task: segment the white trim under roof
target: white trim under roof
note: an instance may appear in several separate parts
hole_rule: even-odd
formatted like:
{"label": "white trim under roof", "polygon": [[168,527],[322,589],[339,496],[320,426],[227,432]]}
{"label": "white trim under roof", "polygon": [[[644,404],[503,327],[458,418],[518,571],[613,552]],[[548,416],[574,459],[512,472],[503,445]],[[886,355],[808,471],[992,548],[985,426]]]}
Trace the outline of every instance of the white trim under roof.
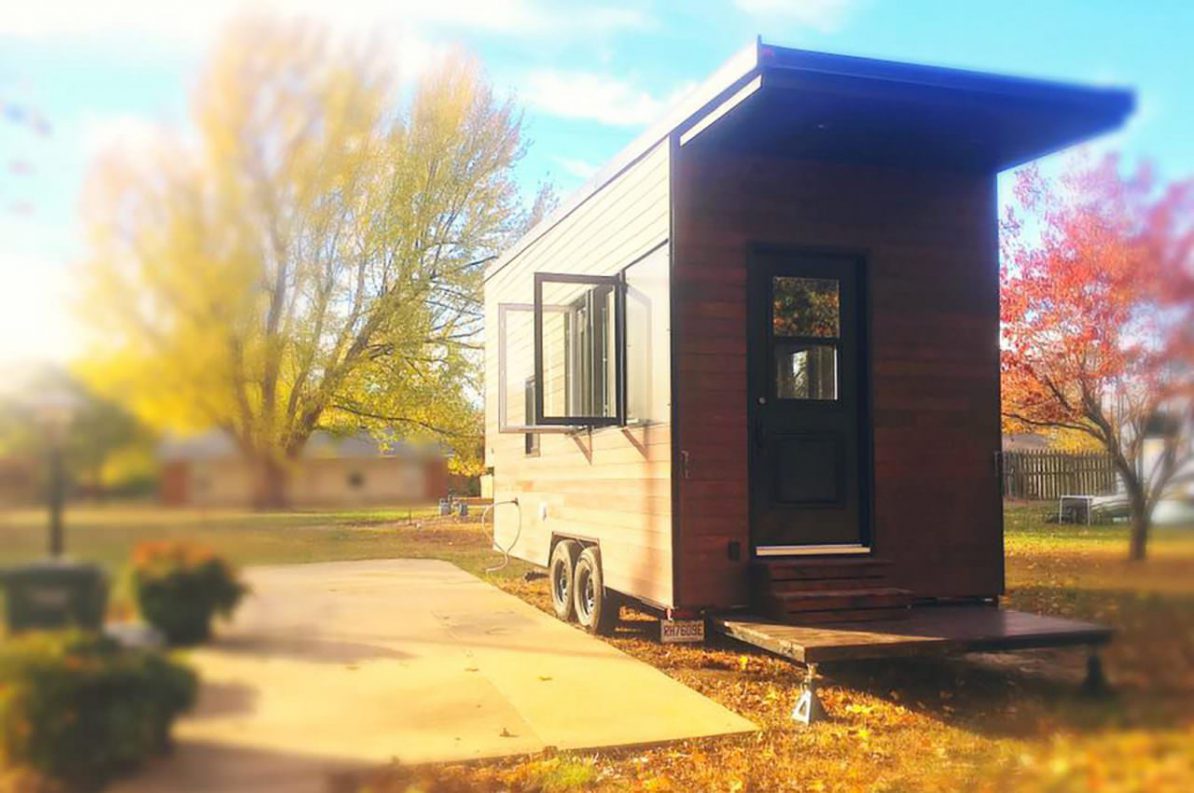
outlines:
{"label": "white trim under roof", "polygon": [[707,128],[758,90],[762,84],[762,75],[756,75],[754,78],[714,109],[708,113],[682,133],[679,141],[681,146],[685,145]]}

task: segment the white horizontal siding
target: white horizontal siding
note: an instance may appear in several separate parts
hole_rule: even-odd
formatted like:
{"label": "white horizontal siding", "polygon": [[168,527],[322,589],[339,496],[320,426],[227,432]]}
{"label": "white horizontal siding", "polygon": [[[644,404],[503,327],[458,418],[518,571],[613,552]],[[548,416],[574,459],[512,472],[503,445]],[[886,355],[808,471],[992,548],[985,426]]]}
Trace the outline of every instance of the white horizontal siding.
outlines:
{"label": "white horizontal siding", "polygon": [[[501,506],[494,509],[495,539],[500,548],[513,545],[513,555],[538,564],[547,564],[552,532],[593,538],[600,545],[608,586],[667,606],[672,602],[670,417],[664,416],[649,426],[605,429],[578,435],[540,434],[540,457],[526,457],[523,434],[498,434],[498,395],[497,306],[502,303],[532,303],[534,272],[614,275],[646,254],[666,257],[669,228],[669,147],[665,140],[580,204],[559,221],[491,272],[486,283],[486,460],[494,469],[494,500],[519,499],[520,507]],[[506,353],[509,370],[530,371],[534,344],[525,327],[514,333]],[[520,419],[523,408],[520,379],[510,390],[511,418]],[[670,350],[669,328],[661,321],[652,331],[652,342]],[[670,383],[666,373],[654,373],[653,387],[669,391],[659,404],[670,405]],[[546,505],[548,520],[540,520],[541,505]],[[668,315],[665,305],[658,314],[662,320]]]}

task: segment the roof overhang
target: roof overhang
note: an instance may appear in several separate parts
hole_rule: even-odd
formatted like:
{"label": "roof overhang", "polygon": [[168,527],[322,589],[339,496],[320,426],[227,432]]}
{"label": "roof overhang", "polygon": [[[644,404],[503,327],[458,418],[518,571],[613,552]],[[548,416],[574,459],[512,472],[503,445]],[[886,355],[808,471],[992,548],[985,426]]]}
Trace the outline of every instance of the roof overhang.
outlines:
{"label": "roof overhang", "polygon": [[[1123,89],[1086,87],[1061,83],[782,48],[759,43],[757,63],[757,88],[728,108],[736,94],[706,116],[693,118],[681,133],[682,141],[778,156],[995,172],[1010,168],[1119,127],[1135,106],[1132,92]],[[705,118],[716,114],[716,120],[709,124]]]}

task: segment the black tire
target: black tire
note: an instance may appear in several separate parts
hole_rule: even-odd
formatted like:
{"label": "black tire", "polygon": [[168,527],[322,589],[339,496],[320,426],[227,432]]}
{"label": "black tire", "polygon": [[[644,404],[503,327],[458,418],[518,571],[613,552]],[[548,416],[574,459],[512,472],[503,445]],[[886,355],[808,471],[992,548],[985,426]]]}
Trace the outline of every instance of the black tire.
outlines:
{"label": "black tire", "polygon": [[582,550],[576,564],[573,577],[573,587],[576,617],[578,622],[590,632],[602,635],[610,635],[619,621],[620,600],[616,594],[604,586],[599,550],[593,545]]}
{"label": "black tire", "polygon": [[582,547],[574,540],[561,540],[554,547],[549,564],[549,577],[553,608],[557,617],[565,622],[572,621],[575,617],[575,602],[573,596],[574,571]]}

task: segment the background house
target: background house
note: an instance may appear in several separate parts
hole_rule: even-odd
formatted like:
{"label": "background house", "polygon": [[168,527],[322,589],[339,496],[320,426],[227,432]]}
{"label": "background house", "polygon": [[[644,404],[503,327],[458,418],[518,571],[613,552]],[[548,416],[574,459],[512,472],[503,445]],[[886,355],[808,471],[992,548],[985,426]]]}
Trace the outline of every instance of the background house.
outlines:
{"label": "background house", "polygon": [[1020,433],[1003,433],[1002,438],[1002,450],[1006,452],[1027,451],[1038,451],[1050,448],[1050,440],[1043,435],[1029,432]]}
{"label": "background house", "polygon": [[[448,474],[445,456],[437,449],[397,443],[384,448],[366,434],[343,438],[317,432],[308,442],[289,479],[289,503],[296,507],[321,507],[425,503],[447,495],[451,488],[462,495],[468,481]],[[166,440],[159,446],[160,496],[164,504],[174,506],[246,507],[252,505],[254,476],[251,464],[241,455],[231,437],[219,430],[188,438]]]}
{"label": "background house", "polygon": [[29,504],[37,501],[39,493],[38,482],[38,460],[31,455],[0,456],[0,507]]}

